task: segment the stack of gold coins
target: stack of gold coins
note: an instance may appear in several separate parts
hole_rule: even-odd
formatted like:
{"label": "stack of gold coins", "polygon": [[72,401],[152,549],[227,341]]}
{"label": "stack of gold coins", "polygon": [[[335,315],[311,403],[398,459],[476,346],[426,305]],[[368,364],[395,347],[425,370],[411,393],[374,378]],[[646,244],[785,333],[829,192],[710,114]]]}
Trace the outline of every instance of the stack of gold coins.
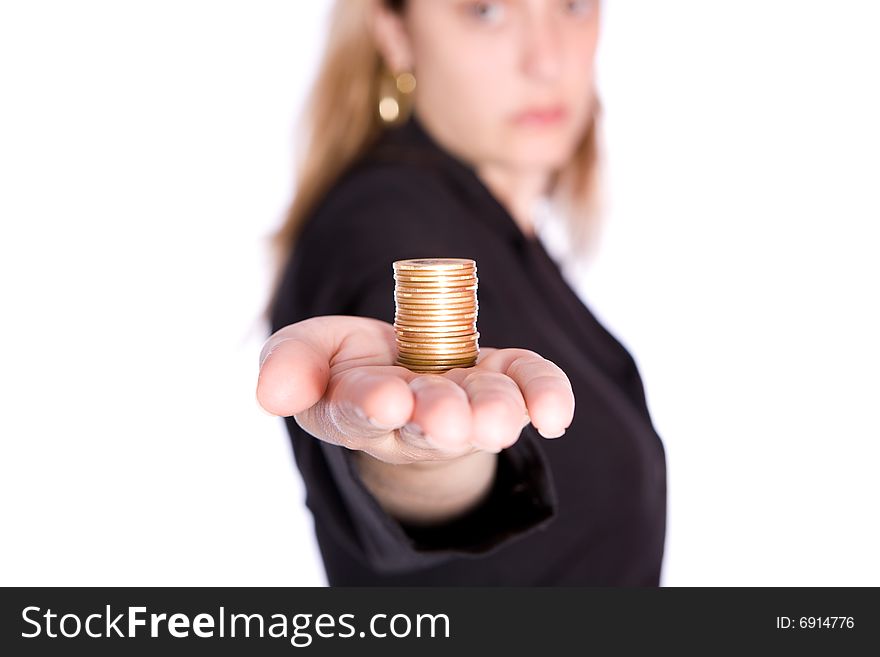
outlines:
{"label": "stack of gold coins", "polygon": [[398,352],[397,363],[413,371],[439,373],[453,368],[470,367],[476,364],[479,348],[476,322],[478,310],[476,264],[474,260],[458,258],[404,259],[393,263],[395,286],[395,327]]}

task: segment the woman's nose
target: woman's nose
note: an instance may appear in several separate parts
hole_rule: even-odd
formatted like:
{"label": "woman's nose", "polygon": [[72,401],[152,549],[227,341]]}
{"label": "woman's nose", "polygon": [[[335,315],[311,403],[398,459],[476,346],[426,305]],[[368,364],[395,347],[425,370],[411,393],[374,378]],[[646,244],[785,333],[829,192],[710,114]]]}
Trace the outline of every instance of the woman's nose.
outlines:
{"label": "woman's nose", "polygon": [[522,61],[523,72],[529,77],[541,80],[552,80],[558,77],[561,71],[562,61],[562,45],[559,32],[551,19],[546,17],[532,19],[525,24],[523,32]]}

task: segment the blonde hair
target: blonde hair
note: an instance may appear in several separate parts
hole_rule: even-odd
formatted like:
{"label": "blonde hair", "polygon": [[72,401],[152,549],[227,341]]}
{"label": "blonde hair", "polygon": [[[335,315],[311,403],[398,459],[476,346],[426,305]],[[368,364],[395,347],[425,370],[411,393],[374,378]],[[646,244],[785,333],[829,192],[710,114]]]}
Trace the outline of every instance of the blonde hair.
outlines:
{"label": "blonde hair", "polygon": [[[294,247],[301,228],[310,213],[340,175],[372,145],[385,128],[377,110],[383,76],[388,73],[375,42],[370,22],[376,3],[382,3],[389,9],[402,12],[406,0],[337,0],[331,12],[328,38],[321,65],[300,121],[299,129],[304,135],[298,155],[297,178],[294,198],[279,229],[270,237],[275,270],[273,292],[266,310],[267,317],[275,303],[280,279],[288,256]],[[569,164],[555,174],[552,185],[552,198],[566,224],[573,254],[585,253],[592,243],[600,212],[599,149],[598,123],[601,111],[599,97],[594,93],[594,104],[590,123]]]}

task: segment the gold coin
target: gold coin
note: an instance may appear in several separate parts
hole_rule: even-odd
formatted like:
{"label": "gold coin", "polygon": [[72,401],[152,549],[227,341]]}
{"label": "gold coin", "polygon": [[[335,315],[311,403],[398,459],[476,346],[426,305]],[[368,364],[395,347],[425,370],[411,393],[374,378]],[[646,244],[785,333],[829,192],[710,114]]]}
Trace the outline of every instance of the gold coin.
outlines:
{"label": "gold coin", "polygon": [[448,308],[459,310],[465,308],[469,308],[475,310],[478,306],[477,301],[473,298],[465,298],[458,300],[450,300],[446,301],[435,299],[408,298],[396,300],[396,306],[412,310],[427,310],[431,309],[438,310],[442,310]]}
{"label": "gold coin", "polygon": [[463,309],[462,312],[446,312],[442,313],[426,314],[414,312],[411,308],[397,308],[394,312],[395,317],[398,317],[406,323],[415,322],[432,326],[442,326],[445,324],[472,324],[477,321],[477,313],[473,310]]}
{"label": "gold coin", "polygon": [[436,291],[444,289],[464,290],[474,290],[478,288],[478,283],[472,279],[457,281],[437,281],[437,284],[425,285],[420,282],[395,280],[395,289],[412,289],[419,290]]}
{"label": "gold coin", "polygon": [[479,335],[478,332],[469,329],[463,332],[441,333],[414,333],[409,332],[405,333],[401,331],[396,333],[395,339],[407,343],[434,343],[441,344],[457,340],[462,342],[472,340]]}
{"label": "gold coin", "polygon": [[395,315],[407,321],[422,322],[429,322],[433,324],[454,323],[468,323],[477,321],[478,311],[476,307],[461,306],[444,310],[425,305],[413,304],[413,307],[403,307],[399,306],[395,308]]}
{"label": "gold coin", "polygon": [[462,317],[460,318],[476,317],[479,309],[475,306],[453,306],[448,308],[432,306],[425,304],[405,304],[405,306],[415,306],[413,307],[405,307],[399,304],[396,308],[396,313],[403,317],[421,321],[447,321]]}
{"label": "gold coin", "polygon": [[444,267],[417,267],[401,266],[395,263],[392,273],[403,276],[457,276],[474,275],[477,271],[477,267],[473,265],[464,264],[460,266]]}
{"label": "gold coin", "polygon": [[419,289],[414,292],[407,290],[394,290],[394,298],[400,301],[407,301],[410,299],[436,299],[439,301],[454,301],[457,299],[468,299],[477,300],[477,290],[460,290],[453,292],[432,292],[431,290]]}
{"label": "gold coin", "polygon": [[473,332],[477,330],[476,322],[472,320],[465,320],[458,322],[450,322],[442,323],[430,322],[412,323],[395,319],[393,326],[399,331],[418,333],[452,333],[462,331],[469,332]]}
{"label": "gold coin", "polygon": [[459,336],[472,335],[477,333],[477,327],[472,324],[468,325],[435,327],[431,326],[406,326],[396,323],[394,325],[396,336],[403,338],[418,336],[450,337]]}
{"label": "gold coin", "polygon": [[470,363],[466,363],[450,366],[445,365],[437,366],[420,366],[399,364],[413,372],[422,373],[441,374],[457,368],[467,368],[476,365],[476,361]]}
{"label": "gold coin", "polygon": [[449,371],[455,369],[472,367],[477,364],[475,360],[473,363],[462,363],[459,365],[440,365],[424,367],[420,367],[415,365],[406,365],[402,363],[397,363],[400,367],[404,367],[410,371],[419,374],[444,374]]}
{"label": "gold coin", "polygon": [[455,342],[434,342],[427,340],[395,339],[395,343],[399,352],[405,352],[409,354],[438,355],[460,353],[464,351],[478,349],[480,345],[479,339],[467,338],[466,337]]}
{"label": "gold coin", "polygon": [[392,268],[396,271],[421,271],[428,270],[433,272],[440,271],[453,271],[476,268],[476,263],[473,259],[457,258],[420,258],[416,259],[408,259],[395,261]]}
{"label": "gold coin", "polygon": [[453,314],[432,316],[404,314],[410,309],[402,309],[398,308],[395,313],[396,320],[406,324],[438,326],[457,324],[469,324],[477,322],[477,314],[472,311],[466,311],[459,315]]}
{"label": "gold coin", "polygon": [[478,284],[478,278],[475,272],[448,275],[446,274],[406,274],[396,273],[392,275],[396,285],[426,285],[431,286],[442,285],[467,285]]}
{"label": "gold coin", "polygon": [[469,349],[477,349],[479,346],[479,339],[467,336],[454,336],[453,340],[443,341],[436,341],[431,338],[396,338],[395,341],[399,351],[414,352],[423,352],[433,354],[449,353]]}
{"label": "gold coin", "polygon": [[479,347],[477,344],[472,344],[461,347],[453,348],[411,347],[398,344],[398,354],[402,357],[421,360],[448,360],[469,357],[477,354]]}
{"label": "gold coin", "polygon": [[466,265],[458,267],[446,268],[418,267],[411,267],[409,268],[395,265],[393,268],[393,275],[403,277],[418,277],[422,276],[429,277],[453,277],[472,276],[477,274],[477,267],[474,265]]}
{"label": "gold coin", "polygon": [[394,295],[395,303],[404,305],[414,303],[420,305],[422,310],[429,310],[432,308],[424,308],[424,303],[433,303],[437,307],[432,310],[442,310],[447,306],[457,307],[458,306],[471,304],[476,306],[479,301],[475,292],[471,292],[458,297],[430,294],[431,293],[410,296]]}
{"label": "gold coin", "polygon": [[453,310],[461,312],[461,309],[470,306],[475,312],[476,308],[476,300],[473,298],[450,298],[446,300],[435,297],[414,297],[397,298],[395,303],[399,306],[413,306],[415,307],[405,309],[428,311],[442,312],[448,307]]}
{"label": "gold coin", "polygon": [[407,334],[422,335],[427,337],[446,338],[454,337],[458,335],[462,336],[477,335],[478,333],[476,326],[472,323],[458,326],[453,325],[447,326],[430,326],[416,327],[406,326],[395,323],[395,332],[398,337],[403,337]]}
{"label": "gold coin", "polygon": [[455,342],[410,341],[402,340],[396,340],[398,352],[410,354],[451,355],[463,353],[476,350],[479,345],[477,338]]}
{"label": "gold coin", "polygon": [[394,338],[400,350],[413,351],[423,351],[433,353],[460,351],[466,349],[475,349],[478,345],[478,338],[471,336],[454,336],[452,341],[435,341],[429,338],[416,340],[412,339]]}
{"label": "gold coin", "polygon": [[417,281],[403,280],[395,279],[394,285],[395,289],[408,288],[415,288],[419,290],[436,290],[439,288],[454,288],[477,289],[478,283],[473,277],[468,279],[454,280]]}
{"label": "gold coin", "polygon": [[398,346],[397,357],[413,362],[425,362],[436,363],[459,360],[476,356],[479,352],[479,345],[472,345],[463,349],[448,351],[437,351],[430,349],[406,349]]}
{"label": "gold coin", "polygon": [[436,276],[432,277],[426,276],[403,276],[396,274],[393,277],[396,285],[430,287],[439,287],[451,285],[478,285],[479,281],[475,275],[457,276]]}
{"label": "gold coin", "polygon": [[477,283],[478,279],[476,272],[448,273],[439,273],[419,272],[415,273],[403,272],[397,272],[393,274],[393,278],[396,282],[412,284],[417,284],[426,283],[430,284],[448,282],[453,282],[458,284]]}
{"label": "gold coin", "polygon": [[455,341],[442,342],[444,341],[434,342],[429,339],[425,340],[421,340],[395,339],[399,351],[417,352],[436,355],[477,349],[479,345],[477,338],[464,336],[464,340],[460,337]]}
{"label": "gold coin", "polygon": [[435,356],[413,353],[400,352],[398,356],[398,360],[411,364],[433,365],[450,364],[463,362],[477,357],[479,352],[474,351],[464,352],[442,356]]}
{"label": "gold coin", "polygon": [[451,353],[436,354],[399,350],[397,358],[410,362],[434,364],[442,364],[452,362],[459,362],[466,359],[475,358],[479,353],[477,349],[469,349],[471,350]]}
{"label": "gold coin", "polygon": [[406,364],[425,365],[451,365],[469,361],[477,358],[478,352],[469,352],[446,357],[427,357],[422,355],[401,353],[398,357],[398,361]]}
{"label": "gold coin", "polygon": [[475,298],[451,299],[444,301],[441,299],[421,299],[414,297],[410,297],[405,299],[395,299],[394,302],[397,306],[402,306],[406,308],[410,306],[409,310],[429,310],[442,311],[448,308],[461,312],[462,308],[469,308],[472,310],[479,308],[479,304]]}
{"label": "gold coin", "polygon": [[398,269],[437,269],[444,270],[465,267],[476,267],[477,263],[469,258],[406,258],[402,260],[394,260],[394,266]]}
{"label": "gold coin", "polygon": [[444,326],[408,326],[395,321],[394,326],[398,335],[406,334],[421,335],[454,335],[458,333],[464,334],[467,333],[477,333],[477,328],[472,321],[470,324],[448,324]]}
{"label": "gold coin", "polygon": [[455,327],[449,328],[442,327],[438,329],[434,327],[418,328],[405,328],[395,324],[396,335],[402,339],[411,339],[421,337],[460,337],[478,334],[473,326],[467,326],[463,328],[459,328]]}
{"label": "gold coin", "polygon": [[436,316],[414,315],[409,315],[398,312],[395,315],[395,323],[414,326],[441,326],[472,324],[476,324],[476,313],[466,313],[459,315],[440,315]]}
{"label": "gold coin", "polygon": [[400,290],[395,290],[394,294],[396,298],[401,300],[420,299],[435,299],[443,301],[449,300],[475,298],[477,297],[475,291],[438,292],[424,291],[420,290],[415,292]]}
{"label": "gold coin", "polygon": [[402,278],[415,277],[441,278],[452,277],[472,277],[477,275],[477,268],[474,266],[465,266],[463,267],[448,269],[426,268],[407,269],[397,267],[393,269],[393,276]]}
{"label": "gold coin", "polygon": [[416,331],[399,330],[395,331],[396,339],[410,342],[433,341],[469,340],[480,335],[472,326],[454,331],[426,331],[414,330]]}
{"label": "gold coin", "polygon": [[445,318],[450,318],[463,317],[469,315],[476,316],[476,308],[470,310],[458,308],[428,307],[420,307],[416,309],[398,309],[398,314],[407,317],[425,319],[434,319],[441,320]]}
{"label": "gold coin", "polygon": [[397,362],[408,367],[445,367],[470,366],[476,363],[477,357],[475,356],[457,359],[446,359],[442,360],[434,359],[415,359],[407,358],[402,356],[398,357]]}
{"label": "gold coin", "polygon": [[403,304],[398,303],[395,308],[395,313],[403,317],[417,321],[435,321],[439,322],[448,321],[455,321],[457,317],[469,318],[467,316],[474,316],[474,322],[479,310],[477,306],[473,304],[453,305],[447,308],[435,306],[428,304],[409,303]]}
{"label": "gold coin", "polygon": [[411,322],[403,320],[399,318],[395,318],[393,326],[401,330],[415,332],[433,332],[437,333],[452,332],[462,330],[476,331],[477,327],[474,319],[467,319],[458,321],[440,322]]}
{"label": "gold coin", "polygon": [[469,330],[465,332],[441,333],[429,333],[431,334],[421,333],[417,334],[398,332],[395,337],[396,340],[408,343],[430,343],[435,341],[439,344],[443,343],[443,339],[450,342],[454,340],[464,341],[471,340],[479,334],[475,331]]}
{"label": "gold coin", "polygon": [[418,312],[422,310],[439,310],[430,306],[420,306],[417,304],[413,304],[414,307],[404,308],[399,306],[394,309],[395,316],[399,317],[408,322],[429,322],[432,324],[450,324],[454,323],[463,324],[469,324],[477,321],[477,309],[464,306],[459,306],[449,309],[445,312],[428,313]]}
{"label": "gold coin", "polygon": [[459,293],[465,293],[474,294],[477,289],[477,285],[447,286],[446,287],[408,286],[397,285],[395,288],[395,294],[399,294],[403,293],[424,295],[428,294],[435,295],[447,295]]}
{"label": "gold coin", "polygon": [[474,334],[466,335],[450,336],[443,338],[432,336],[425,336],[409,337],[399,336],[395,338],[396,343],[399,349],[410,350],[418,349],[428,351],[434,351],[446,349],[469,347],[472,348],[477,348],[479,338]]}

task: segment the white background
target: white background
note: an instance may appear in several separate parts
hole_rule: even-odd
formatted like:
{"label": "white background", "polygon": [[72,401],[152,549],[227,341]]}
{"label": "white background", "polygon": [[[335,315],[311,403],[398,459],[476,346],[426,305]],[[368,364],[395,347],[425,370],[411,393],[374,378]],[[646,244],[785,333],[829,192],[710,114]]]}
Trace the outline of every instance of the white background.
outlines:
{"label": "white background", "polygon": [[[254,399],[258,352],[267,330],[258,317],[268,293],[267,235],[277,226],[292,193],[294,121],[320,55],[328,2],[155,1],[151,2],[0,2],[0,273],[2,282],[0,456],[0,585],[322,585],[326,583],[282,420],[261,413]],[[568,272],[580,293],[637,357],[669,464],[669,522],[664,585],[880,585],[878,345],[880,178],[877,4],[865,1],[626,2],[606,1],[599,65],[600,90],[605,104],[610,210],[601,249],[588,268]]]}

